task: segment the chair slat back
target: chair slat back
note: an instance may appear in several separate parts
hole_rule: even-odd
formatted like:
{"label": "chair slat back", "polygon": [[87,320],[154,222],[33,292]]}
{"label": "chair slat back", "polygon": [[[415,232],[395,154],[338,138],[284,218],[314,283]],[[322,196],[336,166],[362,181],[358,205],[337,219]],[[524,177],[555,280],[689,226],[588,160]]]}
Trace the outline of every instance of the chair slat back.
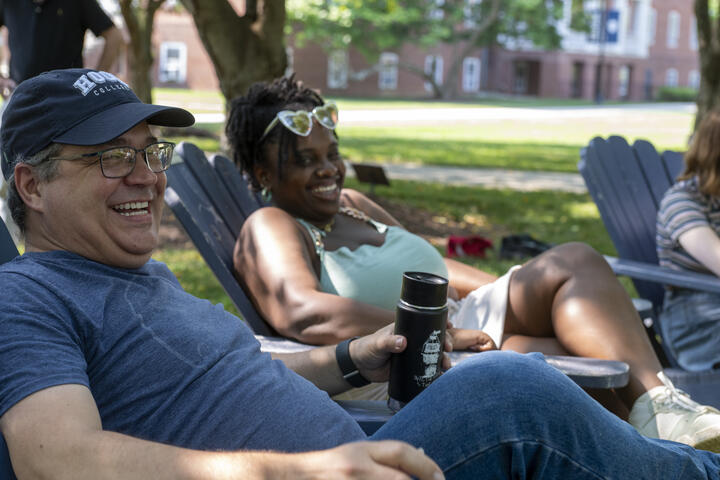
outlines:
{"label": "chair slat back", "polygon": [[247,180],[243,178],[236,166],[226,157],[216,154],[211,157],[209,165],[227,189],[229,193],[235,200],[245,218],[264,205],[257,195],[253,194],[250,190]]}
{"label": "chair slat back", "polygon": [[[636,141],[631,148],[623,137],[611,136],[606,140],[599,137],[593,139],[587,147],[583,149],[578,167],[588,187],[588,191],[595,202],[608,232],[621,258],[657,264],[658,260],[655,245],[655,225],[658,206],[666,190],[671,186],[678,171],[682,166],[682,155],[676,152],[666,152],[661,156],[649,142],[641,140]],[[633,280],[640,296],[649,300],[658,308],[662,303],[664,292],[662,285],[645,281]]]}
{"label": "chair slat back", "polygon": [[184,228],[229,297],[243,317],[256,334],[272,336],[276,334],[260,316],[240,285],[234,274],[233,253],[236,235],[227,225],[227,220],[217,210],[203,188],[198,183],[187,165],[183,162],[173,164],[167,172],[169,186],[166,190],[165,201]]}

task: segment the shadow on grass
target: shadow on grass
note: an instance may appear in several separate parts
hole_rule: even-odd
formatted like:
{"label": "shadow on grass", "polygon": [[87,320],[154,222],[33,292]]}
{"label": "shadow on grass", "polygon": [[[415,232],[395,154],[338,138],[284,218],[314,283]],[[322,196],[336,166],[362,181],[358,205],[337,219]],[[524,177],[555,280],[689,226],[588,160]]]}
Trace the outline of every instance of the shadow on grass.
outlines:
{"label": "shadow on grass", "polygon": [[419,139],[366,137],[362,136],[344,136],[341,141],[341,151],[346,158],[351,161],[382,163],[418,163],[436,165],[495,168],[576,173],[581,145],[533,143],[488,142],[484,140],[463,140],[455,139],[450,141]]}

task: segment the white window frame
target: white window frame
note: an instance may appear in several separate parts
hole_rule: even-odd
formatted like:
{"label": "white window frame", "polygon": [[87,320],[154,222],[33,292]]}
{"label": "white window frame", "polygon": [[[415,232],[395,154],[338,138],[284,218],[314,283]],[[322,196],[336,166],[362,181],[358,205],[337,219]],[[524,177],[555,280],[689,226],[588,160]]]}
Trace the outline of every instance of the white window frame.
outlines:
{"label": "white window frame", "polygon": [[672,49],[678,48],[680,35],[681,17],[680,13],[672,9],[668,14],[667,19],[666,46],[667,48]]}
{"label": "white window frame", "polygon": [[650,16],[648,24],[649,32],[648,31],[649,43],[650,46],[654,45],[656,40],[657,24],[657,17],[658,17],[656,9],[650,8]]}
{"label": "white window frame", "polygon": [[[520,94],[527,94],[529,86],[529,82],[530,68],[529,62],[525,61],[517,61],[513,63],[513,93]],[[518,75],[519,72],[522,75]]]}
{"label": "white window frame", "polygon": [[378,77],[378,88],[381,90],[397,90],[398,78],[398,64],[399,58],[397,54],[392,52],[384,52],[380,54]]}
{"label": "white window frame", "polygon": [[476,26],[476,22],[472,15],[473,9],[478,5],[482,3],[482,0],[465,0],[465,4],[463,10],[464,24],[465,28],[473,28]]}
{"label": "white window frame", "polygon": [[429,19],[434,20],[442,20],[444,17],[444,10],[441,8],[445,5],[445,0],[434,0],[435,8],[431,9],[428,15]]}
{"label": "white window frame", "polygon": [[619,68],[618,75],[618,95],[620,99],[624,99],[628,96],[629,90],[630,73],[630,69],[627,65],[623,65]]}
{"label": "white window frame", "polygon": [[[160,46],[159,53],[158,80],[162,83],[172,83],[185,84],[187,76],[187,47],[185,43],[173,41],[174,42],[162,42]],[[172,50],[177,50],[179,54],[176,63],[177,65],[173,66],[168,54]],[[176,75],[170,75],[170,72],[176,72]]]}
{"label": "white window frame", "polygon": [[688,85],[690,88],[699,89],[701,80],[700,73],[698,70],[691,70],[688,74]]}
{"label": "white window frame", "polygon": [[480,86],[481,62],[479,57],[467,57],[463,59],[462,87],[464,92],[479,92]]}
{"label": "white window frame", "polygon": [[670,87],[677,87],[679,84],[679,73],[677,69],[673,68],[668,68],[665,73],[665,86]]}
{"label": "white window frame", "polygon": [[694,16],[691,19],[690,27],[689,42],[689,48],[694,51],[698,50],[698,39],[697,22]]}
{"label": "white window frame", "polygon": [[[443,84],[443,57],[440,55],[428,55],[425,57],[424,68],[424,72],[428,74],[432,74],[435,83],[439,86]],[[425,90],[429,92],[432,91],[432,85],[428,82],[424,82],[424,86]],[[435,69],[433,72],[432,70],[434,64]]]}
{"label": "white window frame", "polygon": [[348,76],[348,52],[345,50],[335,50],[330,52],[328,56],[327,79],[327,86],[331,89],[343,89],[347,88]]}

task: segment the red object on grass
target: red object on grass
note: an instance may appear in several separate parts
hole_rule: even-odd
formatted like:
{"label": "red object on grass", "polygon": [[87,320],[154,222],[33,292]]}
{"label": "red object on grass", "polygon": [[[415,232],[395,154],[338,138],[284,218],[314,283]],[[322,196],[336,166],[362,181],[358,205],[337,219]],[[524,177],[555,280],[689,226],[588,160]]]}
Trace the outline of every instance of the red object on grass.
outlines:
{"label": "red object on grass", "polygon": [[448,237],[447,246],[447,255],[449,258],[461,256],[474,256],[482,258],[485,258],[486,250],[488,248],[492,248],[492,241],[484,237],[478,235],[466,236],[458,236],[452,235]]}

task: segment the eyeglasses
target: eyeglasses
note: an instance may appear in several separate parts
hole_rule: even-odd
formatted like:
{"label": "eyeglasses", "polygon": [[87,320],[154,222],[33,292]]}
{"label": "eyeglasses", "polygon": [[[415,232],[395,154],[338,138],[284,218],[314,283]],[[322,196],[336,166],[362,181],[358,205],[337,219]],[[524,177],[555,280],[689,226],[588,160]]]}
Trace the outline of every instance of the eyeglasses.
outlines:
{"label": "eyeglasses", "polygon": [[294,111],[288,110],[284,110],[279,112],[266,128],[259,141],[260,143],[279,122],[296,135],[303,136],[307,136],[312,132],[313,118],[324,127],[332,130],[336,128],[338,121],[338,109],[335,103],[329,102],[321,106],[316,107],[310,112],[303,110]]}
{"label": "eyeglasses", "polygon": [[96,152],[84,154],[76,156],[60,157],[51,157],[50,160],[76,160],[95,156],[99,157],[102,174],[107,178],[123,178],[129,175],[133,170],[135,165],[137,154],[142,152],[144,156],[145,162],[150,170],[154,173],[160,173],[167,170],[171,162],[172,157],[175,144],[171,142],[155,142],[141,149],[137,149],[129,146],[114,147]]}

